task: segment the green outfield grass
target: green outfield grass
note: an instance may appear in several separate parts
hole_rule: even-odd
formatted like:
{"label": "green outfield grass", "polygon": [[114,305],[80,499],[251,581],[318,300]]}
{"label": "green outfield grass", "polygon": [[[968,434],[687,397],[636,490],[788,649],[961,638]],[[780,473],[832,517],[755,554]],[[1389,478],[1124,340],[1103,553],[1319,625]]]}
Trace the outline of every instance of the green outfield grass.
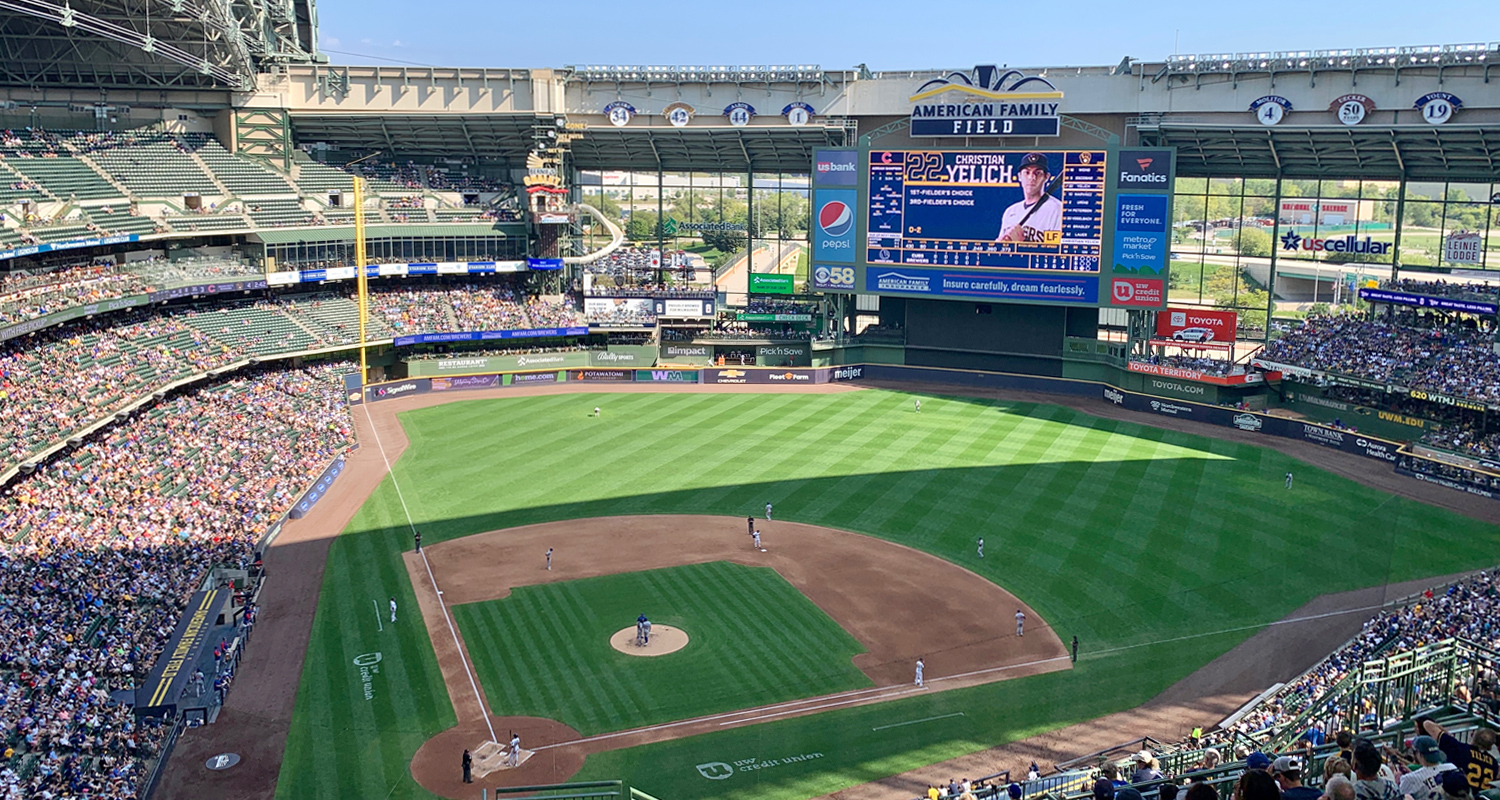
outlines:
{"label": "green outfield grass", "polygon": [[[588,735],[865,687],[873,684],[850,660],[865,648],[772,569],[717,562],[518,588],[506,599],[457,606],[453,612],[489,701],[509,713],[555,718]],[[619,653],[609,645],[609,637],[647,610],[654,625],[670,625],[689,632],[690,644],[680,652],[646,659]]]}
{"label": "green outfield grass", "polygon": [[[1059,406],[927,397],[920,415],[912,412],[911,395],[874,390],[832,395],[584,394],[454,403],[402,415],[412,446],[394,467],[406,505],[428,543],[521,524],[614,514],[715,513],[742,518],[773,501],[779,518],[852,530],[910,545],[962,565],[1016,593],[1066,639],[1078,635],[1083,656],[1074,670],[755,726],[591,757],[579,778],[620,778],[664,800],[715,797],[798,800],[1137,705],[1316,595],[1491,565],[1500,532],[1491,526],[1371,490],[1270,450],[1093,417]],[[394,626],[376,620],[391,594],[408,610],[415,605],[399,554],[412,546],[401,499],[388,478],[332,545],[277,796],[281,798],[430,797],[409,779],[408,760],[422,740],[455,723],[425,632],[414,612]],[[699,775],[697,763],[778,762],[714,782]],[[376,650],[384,656],[369,699],[352,658]],[[973,557],[973,539],[985,536],[988,559]],[[1287,470],[1297,473],[1293,491],[1282,488]],[[495,714],[520,713],[496,701]]]}

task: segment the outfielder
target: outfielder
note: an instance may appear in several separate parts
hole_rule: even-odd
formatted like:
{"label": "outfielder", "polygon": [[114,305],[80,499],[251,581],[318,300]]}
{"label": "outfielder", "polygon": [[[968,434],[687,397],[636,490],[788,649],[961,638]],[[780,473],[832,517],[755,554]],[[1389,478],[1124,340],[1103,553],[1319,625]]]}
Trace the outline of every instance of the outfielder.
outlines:
{"label": "outfielder", "polygon": [[984,540],[981,536],[977,541],[977,553],[979,558],[984,558]]}
{"label": "outfielder", "polygon": [[1025,618],[1024,612],[1018,609],[1015,615],[1016,623],[1016,634],[1018,637],[1022,637],[1023,633]]}
{"label": "outfielder", "polygon": [[920,414],[921,408],[921,403],[920,399],[915,399],[915,412]]}
{"label": "outfielder", "polygon": [[594,410],[594,414],[593,414],[596,418],[600,417],[601,411],[600,407],[595,407]]}
{"label": "outfielder", "polygon": [[389,600],[390,620],[394,624],[397,620],[397,602],[393,595]]}
{"label": "outfielder", "polygon": [[1293,480],[1293,473],[1290,471],[1288,471],[1285,476],[1285,488],[1289,490],[1292,488]]}
{"label": "outfielder", "polygon": [[1032,152],[1023,157],[1016,177],[1023,193],[1023,199],[1009,206],[1002,215],[999,235],[995,241],[1039,243],[1045,241],[1048,233],[1061,231],[1061,216],[1063,208],[1061,201],[1045,192],[1052,178],[1046,156],[1040,153]]}
{"label": "outfielder", "polygon": [[915,665],[915,678],[914,683],[919,688],[924,686],[924,661],[920,656]]}

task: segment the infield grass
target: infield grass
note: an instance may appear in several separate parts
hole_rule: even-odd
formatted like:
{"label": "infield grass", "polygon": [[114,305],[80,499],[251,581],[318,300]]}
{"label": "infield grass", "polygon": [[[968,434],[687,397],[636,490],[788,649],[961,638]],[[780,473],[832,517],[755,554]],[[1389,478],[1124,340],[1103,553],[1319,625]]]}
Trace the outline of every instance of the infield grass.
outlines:
{"label": "infield grass", "polygon": [[[584,394],[462,402],[401,415],[412,446],[394,467],[407,507],[428,543],[529,523],[618,514],[758,514],[772,501],[777,518],[861,532],[899,542],[956,562],[1016,593],[1066,640],[1077,634],[1084,658],[1071,670],[591,756],[579,778],[622,779],[662,799],[735,798],[798,800],[1137,705],[1317,595],[1491,565],[1500,537],[1495,527],[1375,491],[1270,450],[1094,417],[1058,406],[924,396],[922,413],[912,413],[912,395],[868,390],[834,395],[684,394]],[[399,553],[412,545],[402,504],[388,478],[332,547],[277,793],[278,798],[430,797],[409,780],[408,761],[421,741],[455,723],[425,632],[417,618],[378,630],[372,607],[392,595],[414,609]],[[382,681],[368,700],[350,659],[374,649],[384,653]],[[740,771],[726,781],[706,780],[695,764],[775,759],[773,767]],[[652,718],[649,709],[600,711],[600,728],[637,726]],[[973,539],[985,536],[987,559],[974,558]],[[1296,473],[1295,489],[1282,488],[1286,471]],[[496,702],[495,714],[518,713]]]}
{"label": "infield grass", "polygon": [[[516,588],[509,598],[454,607],[453,612],[489,701],[507,714],[551,717],[587,735],[865,687],[873,684],[850,660],[865,648],[773,569],[717,562]],[[646,609],[654,625],[676,626],[690,635],[688,647],[658,658],[633,656],[616,652],[607,641],[618,630],[629,625]]]}

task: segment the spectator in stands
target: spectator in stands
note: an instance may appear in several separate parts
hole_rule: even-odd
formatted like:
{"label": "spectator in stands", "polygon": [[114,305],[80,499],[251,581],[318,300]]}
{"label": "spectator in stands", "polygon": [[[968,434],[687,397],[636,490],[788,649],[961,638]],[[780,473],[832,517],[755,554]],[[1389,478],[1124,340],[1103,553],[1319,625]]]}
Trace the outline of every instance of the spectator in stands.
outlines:
{"label": "spectator in stands", "polygon": [[1420,735],[1413,740],[1412,747],[1418,767],[1401,778],[1399,789],[1401,793],[1415,800],[1441,800],[1442,772],[1457,770],[1456,766],[1450,763],[1435,739],[1427,735]]}
{"label": "spectator in stands", "polygon": [[1355,786],[1352,780],[1341,774],[1334,776],[1325,783],[1323,792],[1320,796],[1326,800],[1357,800]]}
{"label": "spectator in stands", "polygon": [[1383,759],[1373,743],[1365,739],[1357,739],[1354,746],[1355,792],[1357,800],[1397,800],[1400,794],[1394,782],[1382,774]]}
{"label": "spectator in stands", "polygon": [[1163,777],[1158,760],[1148,750],[1143,750],[1134,755],[1134,771],[1129,782],[1136,784],[1159,780]]}
{"label": "spectator in stands", "polygon": [[1271,775],[1279,787],[1282,800],[1317,800],[1321,793],[1312,788],[1303,786],[1302,777],[1302,761],[1293,756],[1281,756],[1274,761],[1271,768]]}
{"label": "spectator in stands", "polygon": [[1250,767],[1241,776],[1237,782],[1232,794],[1232,800],[1280,800],[1280,790],[1276,782],[1264,768]]}

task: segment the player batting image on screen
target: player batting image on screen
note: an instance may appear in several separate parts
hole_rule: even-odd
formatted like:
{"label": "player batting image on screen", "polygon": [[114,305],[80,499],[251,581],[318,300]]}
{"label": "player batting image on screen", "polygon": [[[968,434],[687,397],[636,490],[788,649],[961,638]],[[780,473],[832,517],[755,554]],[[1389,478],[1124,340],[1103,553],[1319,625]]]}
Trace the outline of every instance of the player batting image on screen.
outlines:
{"label": "player batting image on screen", "polygon": [[1045,155],[1033,151],[1022,158],[1016,175],[1024,198],[1008,206],[1001,217],[1000,233],[996,241],[1038,243],[1058,240],[1061,231],[1063,203],[1049,192],[1054,186],[1052,170]]}

